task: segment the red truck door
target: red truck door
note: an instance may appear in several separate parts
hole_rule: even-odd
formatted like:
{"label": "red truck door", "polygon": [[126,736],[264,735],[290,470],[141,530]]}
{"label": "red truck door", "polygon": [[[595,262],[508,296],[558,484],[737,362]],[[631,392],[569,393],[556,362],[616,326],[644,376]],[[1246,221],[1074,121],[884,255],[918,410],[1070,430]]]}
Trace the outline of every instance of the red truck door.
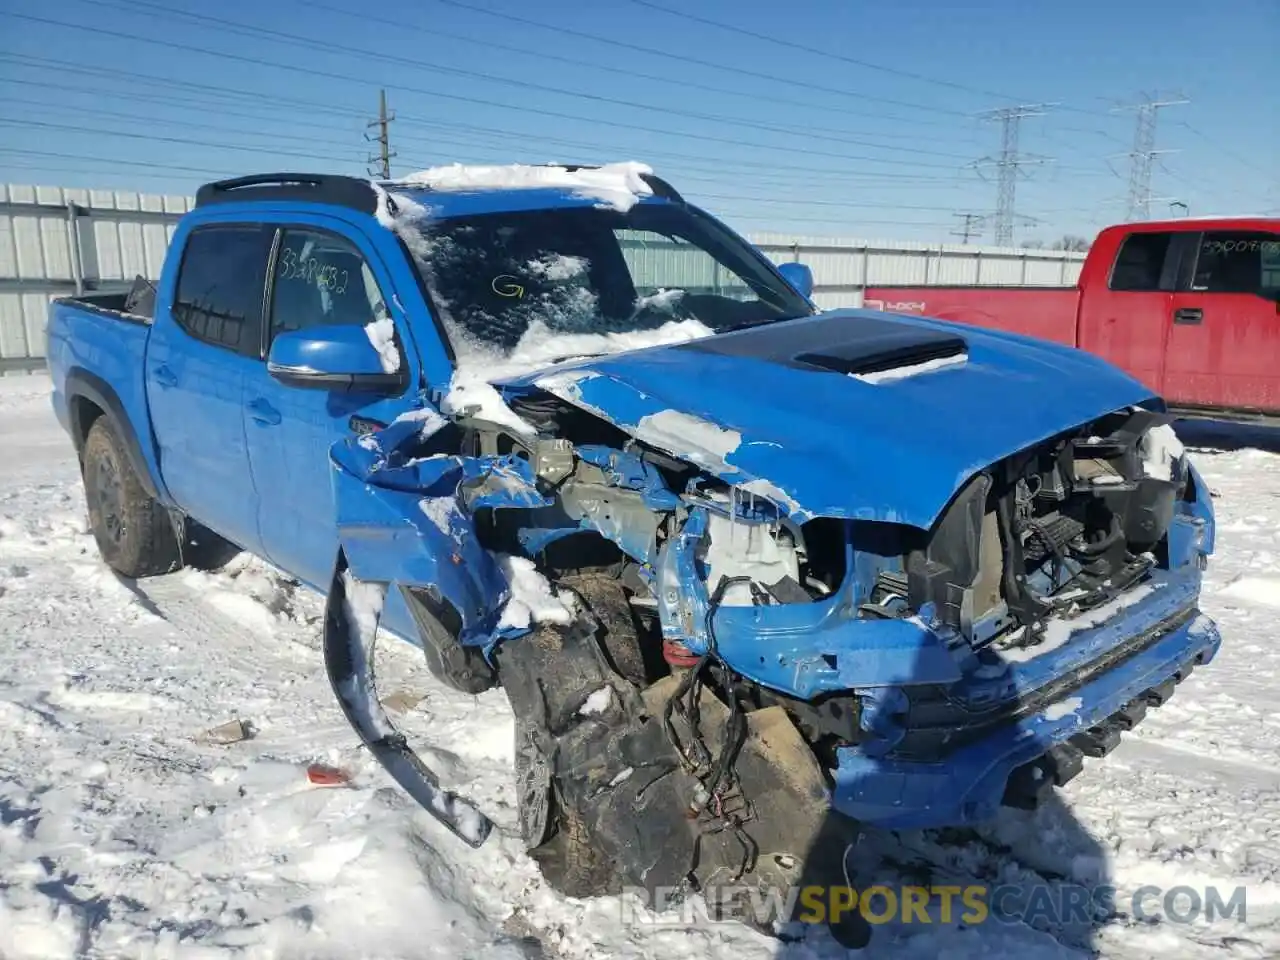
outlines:
{"label": "red truck door", "polygon": [[[1079,347],[1118,365],[1156,392],[1161,390],[1166,335],[1176,278],[1176,255],[1171,255],[1173,232],[1138,230],[1124,237],[1108,274],[1103,273],[1107,266],[1100,266],[1097,275],[1083,278],[1079,310]],[[1106,256],[1102,237],[1097,244],[1099,256]]]}
{"label": "red truck door", "polygon": [[1205,231],[1198,239],[1186,278],[1172,298],[1163,393],[1172,404],[1253,409],[1280,413],[1280,305],[1275,298],[1280,288],[1280,233],[1260,230]]}

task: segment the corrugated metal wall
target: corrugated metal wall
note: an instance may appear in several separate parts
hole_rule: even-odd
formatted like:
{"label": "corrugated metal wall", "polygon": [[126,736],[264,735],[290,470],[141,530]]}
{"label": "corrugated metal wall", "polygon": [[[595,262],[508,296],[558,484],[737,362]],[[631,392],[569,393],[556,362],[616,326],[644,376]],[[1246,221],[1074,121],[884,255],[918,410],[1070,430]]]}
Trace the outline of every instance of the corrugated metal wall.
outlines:
{"label": "corrugated metal wall", "polygon": [[[44,330],[49,299],[83,291],[125,288],[138,273],[156,279],[176,221],[194,203],[190,197],[11,185],[0,187],[0,373],[41,367],[45,353]],[[958,245],[823,238],[770,233],[747,235],[774,261],[798,260],[811,265],[816,279],[815,300],[823,307],[860,305],[866,285],[1070,285],[1076,281],[1084,254]],[[687,276],[690,283],[732,295],[727,277],[717,277],[708,258],[651,235],[625,238],[628,259],[643,269],[643,274],[676,286],[670,278]]]}

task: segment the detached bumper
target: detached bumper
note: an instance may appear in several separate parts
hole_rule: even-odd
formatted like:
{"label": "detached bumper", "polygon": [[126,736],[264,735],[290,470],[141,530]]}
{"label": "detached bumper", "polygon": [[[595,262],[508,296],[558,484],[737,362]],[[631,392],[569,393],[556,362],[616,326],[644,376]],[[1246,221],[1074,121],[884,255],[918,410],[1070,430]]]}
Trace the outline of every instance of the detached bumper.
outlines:
{"label": "detached bumper", "polygon": [[[1110,749],[1121,730],[1130,728],[1146,705],[1156,706],[1167,700],[1175,683],[1215,655],[1222,639],[1214,622],[1199,612],[1135,654],[1034,713],[995,728],[980,739],[963,745],[938,763],[865,756],[856,746],[838,750],[831,803],[837,810],[860,821],[887,828],[921,828],[973,824],[992,818],[998,811],[1015,772],[1042,759],[1059,762],[1063,756],[1100,755]],[[1052,782],[1053,762],[1046,762],[1031,778]]]}

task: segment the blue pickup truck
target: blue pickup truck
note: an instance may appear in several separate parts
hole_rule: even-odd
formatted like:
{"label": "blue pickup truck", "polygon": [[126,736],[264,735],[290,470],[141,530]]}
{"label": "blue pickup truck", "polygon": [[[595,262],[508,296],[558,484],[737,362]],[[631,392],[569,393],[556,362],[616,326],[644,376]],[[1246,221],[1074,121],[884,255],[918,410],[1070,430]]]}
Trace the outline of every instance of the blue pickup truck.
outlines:
{"label": "blue pickup truck", "polygon": [[121,295],[58,299],[51,308],[48,354],[56,409],[79,454],[93,532],[105,561],[127,578],[161,574],[183,565],[191,542],[213,535],[261,556],[327,596],[324,651],[332,686],[355,730],[394,778],[464,841],[479,845],[490,830],[484,800],[450,793],[381,710],[370,663],[377,625],[418,645],[441,682],[471,693],[502,685],[515,712],[517,792],[523,840],[553,880],[578,893],[753,876],[786,883],[833,848],[831,831],[977,824],[1007,805],[1031,807],[1114,744],[1220,646],[1217,627],[1198,610],[1200,580],[1215,538],[1211,496],[1174,436],[1160,398],[1089,353],[1015,335],[863,310],[818,311],[806,267],[779,266],[639,164],[598,167],[446,167],[385,184],[329,175],[271,174],[207,184],[177,228],[159,283]]}

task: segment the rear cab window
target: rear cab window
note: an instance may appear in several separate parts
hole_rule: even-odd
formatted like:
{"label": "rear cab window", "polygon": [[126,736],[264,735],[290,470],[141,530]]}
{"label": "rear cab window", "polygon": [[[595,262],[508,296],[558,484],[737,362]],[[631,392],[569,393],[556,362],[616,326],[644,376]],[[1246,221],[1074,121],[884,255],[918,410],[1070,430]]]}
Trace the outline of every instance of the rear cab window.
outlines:
{"label": "rear cab window", "polygon": [[1109,288],[1114,291],[1152,291],[1171,289],[1171,283],[1164,279],[1166,275],[1166,263],[1174,234],[1170,232],[1134,232],[1124,239],[1111,273]]}
{"label": "rear cab window", "polygon": [[1261,231],[1210,231],[1204,233],[1199,246],[1194,273],[1190,287],[1192,291],[1202,292],[1259,294],[1265,291],[1280,289],[1280,235]]}
{"label": "rear cab window", "polygon": [[267,270],[275,229],[264,225],[218,225],[196,227],[188,237],[181,262],[172,312],[175,321],[187,334],[200,341],[250,357],[260,357],[262,316]]}

